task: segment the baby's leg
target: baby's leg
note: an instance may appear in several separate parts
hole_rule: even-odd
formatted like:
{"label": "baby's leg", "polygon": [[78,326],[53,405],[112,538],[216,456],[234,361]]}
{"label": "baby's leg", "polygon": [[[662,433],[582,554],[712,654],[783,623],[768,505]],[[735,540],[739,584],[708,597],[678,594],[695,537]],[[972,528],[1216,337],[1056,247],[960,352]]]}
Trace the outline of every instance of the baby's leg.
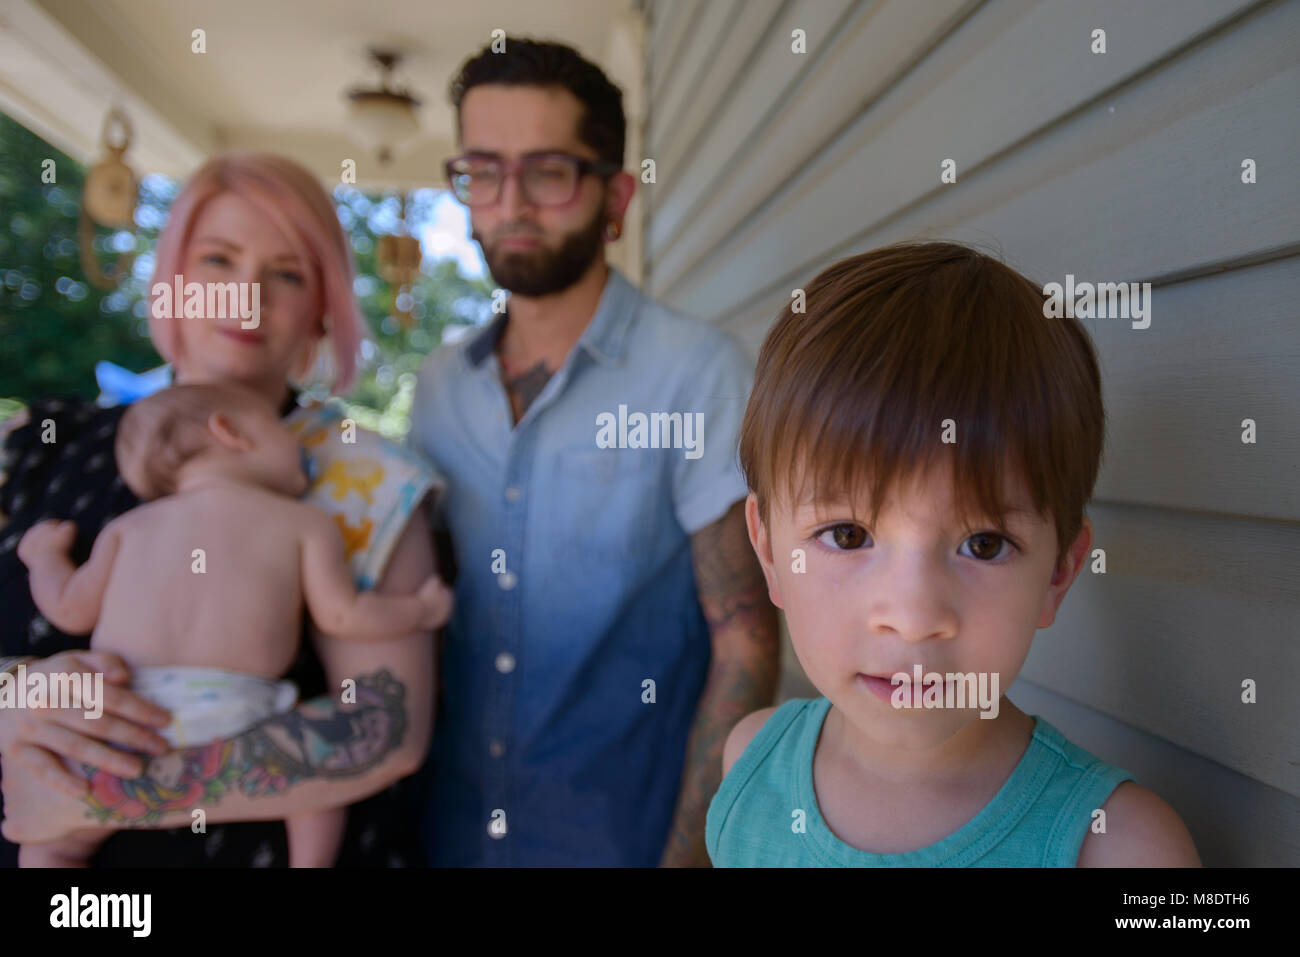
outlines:
{"label": "baby's leg", "polygon": [[290,868],[333,867],[338,854],[346,826],[346,808],[332,809],[295,815],[286,820]]}
{"label": "baby's leg", "polygon": [[19,850],[19,868],[57,867],[62,868],[78,868],[87,867],[91,858],[100,845],[113,833],[111,829],[81,829],[58,841],[35,844],[23,844]]}

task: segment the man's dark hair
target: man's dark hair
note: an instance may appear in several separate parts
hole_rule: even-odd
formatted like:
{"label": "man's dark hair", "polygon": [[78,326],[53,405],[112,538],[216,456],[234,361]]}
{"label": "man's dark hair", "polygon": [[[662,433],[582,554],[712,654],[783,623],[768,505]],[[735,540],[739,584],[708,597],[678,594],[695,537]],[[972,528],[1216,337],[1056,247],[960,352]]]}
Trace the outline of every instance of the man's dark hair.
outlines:
{"label": "man's dark hair", "polygon": [[621,90],[610,81],[599,67],[585,59],[574,49],[561,43],[506,37],[504,52],[493,53],[490,45],[465,62],[450,85],[450,99],[457,112],[458,128],[463,98],[475,86],[491,84],[524,86],[559,87],[568,90],[583,104],[584,110],[577,132],[581,141],[595,151],[600,159],[623,165],[626,129]]}

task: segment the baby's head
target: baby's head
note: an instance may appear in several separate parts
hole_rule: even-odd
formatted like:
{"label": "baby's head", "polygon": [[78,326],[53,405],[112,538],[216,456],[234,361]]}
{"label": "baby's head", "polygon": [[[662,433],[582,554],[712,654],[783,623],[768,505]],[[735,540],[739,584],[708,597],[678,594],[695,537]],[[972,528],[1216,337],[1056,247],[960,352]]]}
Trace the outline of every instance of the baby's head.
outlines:
{"label": "baby's head", "polygon": [[805,312],[786,307],[763,344],[740,438],[740,457],[751,491],[747,506],[751,540],[762,562],[773,602],[784,609],[797,656],[813,684],[861,730],[882,744],[930,748],[949,738],[979,714],[974,709],[895,709],[890,679],[895,673],[996,674],[1003,693],[1022,667],[1036,629],[1049,626],[1091,547],[1091,529],[1084,514],[1099,468],[1105,426],[1098,364],[1089,336],[1077,320],[1044,318],[1042,290],[1014,270],[973,249],[946,242],[890,246],[843,260],[820,273],[805,290]]}
{"label": "baby's head", "polygon": [[292,433],[282,425],[273,408],[259,395],[243,387],[231,384],[174,385],[133,404],[125,413],[116,433],[115,451],[119,472],[127,486],[144,501],[176,493],[183,476],[212,472],[297,497],[308,487],[300,448]]}

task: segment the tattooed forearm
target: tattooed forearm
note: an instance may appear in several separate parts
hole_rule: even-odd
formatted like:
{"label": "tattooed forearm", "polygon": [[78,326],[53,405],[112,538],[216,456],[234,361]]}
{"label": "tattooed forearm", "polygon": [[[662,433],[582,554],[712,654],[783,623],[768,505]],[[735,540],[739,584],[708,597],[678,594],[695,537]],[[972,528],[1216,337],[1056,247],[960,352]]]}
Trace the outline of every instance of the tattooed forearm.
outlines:
{"label": "tattooed forearm", "polygon": [[688,741],[681,788],[669,840],[661,860],[664,865],[709,866],[703,833],[708,806],[720,783],[723,746],[728,735],[742,717],[773,703],[779,670],[779,636],[776,612],[767,599],[761,568],[751,548],[745,528],[742,503],[737,503],[723,518],[692,536],[692,547],[700,602],[711,630],[714,653],[707,682]]}
{"label": "tattooed forearm", "polygon": [[233,790],[252,797],[279,795],[298,783],[315,778],[354,777],[372,769],[401,744],[406,732],[405,688],[386,670],[357,678],[356,704],[342,705],[333,695],[316,698],[287,713],[275,716],[234,737],[175,751],[149,760],[144,776],[126,780],[85,765],[81,773],[90,781],[87,816],[101,823],[130,828],[155,824],[165,813],[214,805]]}
{"label": "tattooed forearm", "polygon": [[710,673],[688,741],[681,787],[668,841],[661,858],[661,866],[710,866],[704,835],[708,806],[720,784],[723,746],[731,730],[746,715],[771,704],[774,695],[776,667],[765,660],[723,660],[711,666]]}
{"label": "tattooed forearm", "polygon": [[775,610],[766,598],[766,586],[762,570],[748,537],[744,515],[744,501],[734,504],[722,518],[695,533],[690,541],[700,603],[712,632],[736,624],[748,626],[757,625],[766,637],[769,625],[772,638],[776,635]]}

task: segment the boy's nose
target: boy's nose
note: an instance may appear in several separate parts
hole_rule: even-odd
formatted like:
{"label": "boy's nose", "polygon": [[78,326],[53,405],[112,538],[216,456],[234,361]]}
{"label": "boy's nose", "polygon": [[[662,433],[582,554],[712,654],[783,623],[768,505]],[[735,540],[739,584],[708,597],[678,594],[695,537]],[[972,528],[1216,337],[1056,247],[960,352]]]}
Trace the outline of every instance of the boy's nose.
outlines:
{"label": "boy's nose", "polygon": [[881,577],[874,582],[867,614],[867,623],[872,634],[891,633],[911,643],[934,639],[950,639],[956,637],[959,623],[956,609],[948,597],[948,586],[943,575],[928,567],[924,561],[907,561],[883,572]]}

